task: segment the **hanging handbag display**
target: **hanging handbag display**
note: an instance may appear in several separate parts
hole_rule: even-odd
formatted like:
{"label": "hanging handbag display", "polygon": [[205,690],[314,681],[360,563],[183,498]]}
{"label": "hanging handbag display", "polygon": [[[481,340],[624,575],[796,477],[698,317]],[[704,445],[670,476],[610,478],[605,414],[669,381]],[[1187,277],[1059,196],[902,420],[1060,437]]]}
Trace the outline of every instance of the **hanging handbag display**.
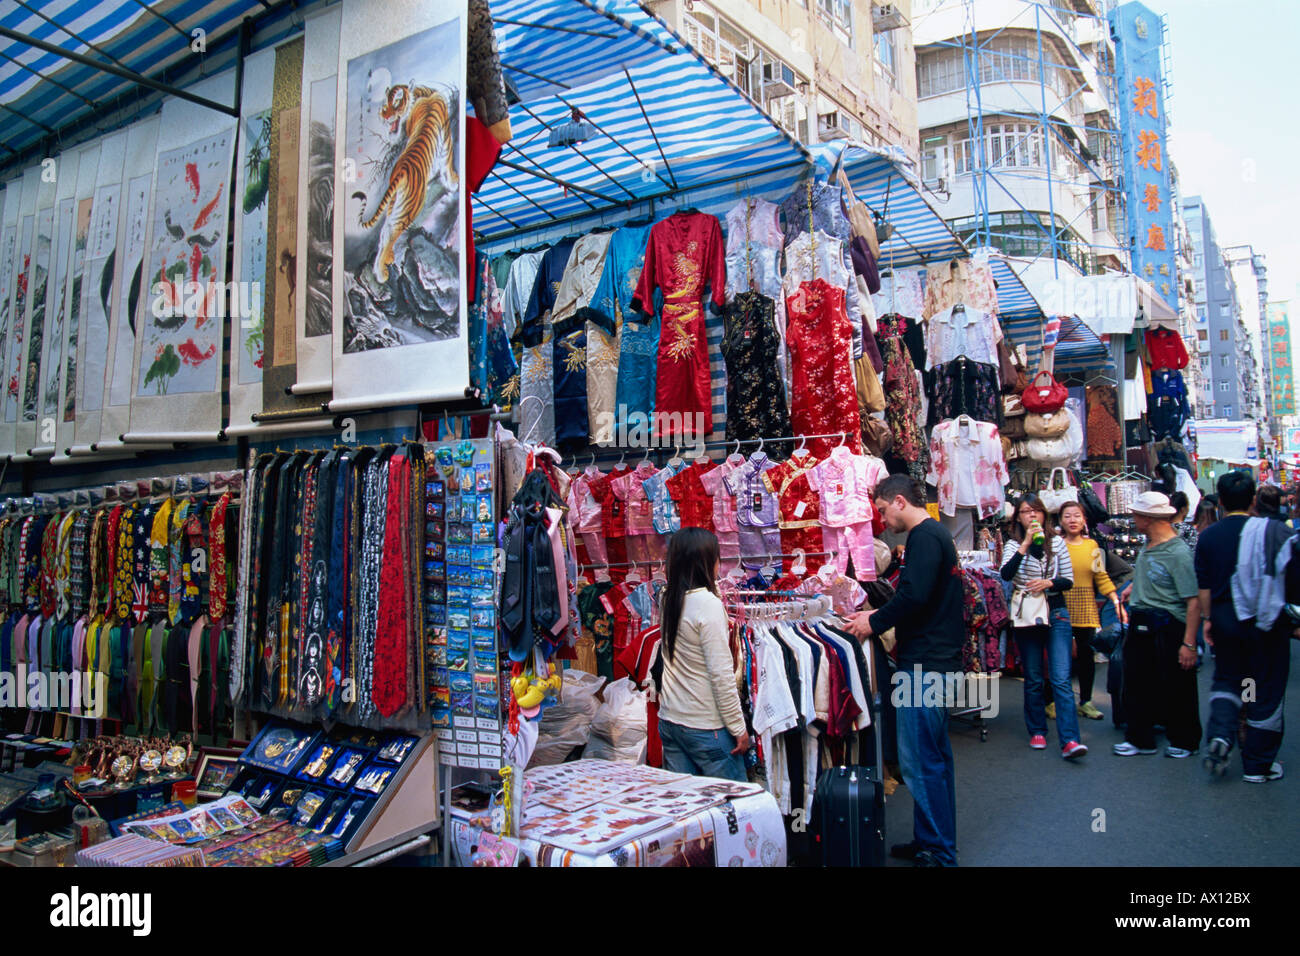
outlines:
{"label": "hanging handbag display", "polygon": [[1062,437],[1068,432],[1070,423],[1069,414],[1063,407],[1052,413],[1034,413],[1024,416],[1024,429],[1028,437],[1049,439]]}
{"label": "hanging handbag display", "polygon": [[862,436],[865,449],[875,457],[881,457],[892,449],[893,443],[893,433],[884,421],[867,415],[862,420]]}
{"label": "hanging handbag display", "polygon": [[[1066,471],[1063,467],[1053,467],[1046,484],[1039,490],[1039,497],[1049,513],[1054,514],[1058,513],[1065,503],[1078,502],[1079,489],[1071,484]],[[1060,477],[1060,485],[1058,488],[1057,479],[1058,473]]]}
{"label": "hanging handbag display", "polygon": [[1050,625],[1050,610],[1046,594],[1018,588],[1013,591],[1010,608],[1013,627],[1025,628]]}
{"label": "hanging handbag display", "polygon": [[1078,486],[1078,502],[1082,506],[1088,526],[1092,528],[1104,523],[1109,519],[1109,514],[1091,485],[1077,471],[1073,473],[1075,481]]}
{"label": "hanging handbag display", "polygon": [[1063,407],[1068,396],[1066,388],[1058,382],[1050,372],[1041,371],[1031,380],[1029,387],[1022,393],[1022,402],[1029,413],[1052,413]]}

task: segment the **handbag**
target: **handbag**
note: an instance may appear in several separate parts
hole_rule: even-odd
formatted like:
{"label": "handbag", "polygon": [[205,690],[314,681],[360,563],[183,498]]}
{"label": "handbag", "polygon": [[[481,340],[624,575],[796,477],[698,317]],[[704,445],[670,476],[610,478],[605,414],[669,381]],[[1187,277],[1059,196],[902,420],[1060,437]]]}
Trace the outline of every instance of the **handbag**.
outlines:
{"label": "handbag", "polygon": [[876,372],[869,356],[865,354],[853,362],[856,390],[860,414],[864,424],[863,431],[866,431],[865,422],[870,413],[884,411],[886,407],[886,402],[879,376]]}
{"label": "handbag", "polygon": [[1023,628],[1048,625],[1050,621],[1050,611],[1046,595],[1018,588],[1012,594],[1010,611],[1013,626]]}
{"label": "handbag", "polygon": [[1026,455],[1046,468],[1062,467],[1071,464],[1074,458],[1067,437],[1050,439],[1031,438],[1026,443]]}
{"label": "handbag", "polygon": [[1085,519],[1090,527],[1095,527],[1108,521],[1110,516],[1091,485],[1076,471],[1073,476],[1078,487],[1078,502],[1083,507]]}
{"label": "handbag", "polygon": [[[1040,489],[1039,497],[1049,513],[1054,514],[1058,513],[1065,503],[1078,501],[1078,489],[1071,485],[1067,473],[1063,467],[1054,467],[1050,474],[1046,485]],[[1056,478],[1059,472],[1064,487],[1056,488]]]}
{"label": "handbag", "polygon": [[1004,418],[1009,418],[1026,415],[1026,411],[1020,394],[1006,394],[1002,396],[1003,414]]}
{"label": "handbag", "polygon": [[885,422],[870,416],[862,418],[862,436],[865,449],[871,454],[879,458],[883,456],[893,448],[893,433]]}
{"label": "handbag", "polygon": [[1069,413],[1063,407],[1052,413],[1036,413],[1025,416],[1024,421],[1024,428],[1028,437],[1049,439],[1063,436],[1069,431],[1070,419]]}
{"label": "handbag", "polygon": [[1068,396],[1067,390],[1054,377],[1051,372],[1041,371],[1031,380],[1030,385],[1022,394],[1022,402],[1029,413],[1050,413],[1055,412],[1063,407]]}
{"label": "handbag", "polygon": [[1028,437],[1025,426],[1026,416],[1018,416],[1011,418],[1006,418],[1003,427],[999,430],[1001,435],[1005,438],[1013,440],[1022,440]]}

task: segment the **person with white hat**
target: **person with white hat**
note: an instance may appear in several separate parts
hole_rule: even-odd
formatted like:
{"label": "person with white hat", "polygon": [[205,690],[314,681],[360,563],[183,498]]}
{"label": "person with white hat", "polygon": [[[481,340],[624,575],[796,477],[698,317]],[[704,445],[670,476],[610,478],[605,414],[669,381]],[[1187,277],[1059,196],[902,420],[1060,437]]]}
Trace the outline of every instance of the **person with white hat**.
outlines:
{"label": "person with white hat", "polygon": [[1147,537],[1147,544],[1137,557],[1132,584],[1125,591],[1130,600],[1130,631],[1124,646],[1124,679],[1123,702],[1128,718],[1124,741],[1113,748],[1119,756],[1146,755],[1157,753],[1154,726],[1157,706],[1163,702],[1168,743],[1165,756],[1184,759],[1196,752],[1201,734],[1196,677],[1196,641],[1199,618],[1199,589],[1191,550],[1171,526],[1176,511],[1165,494],[1144,491],[1130,508],[1138,531]]}

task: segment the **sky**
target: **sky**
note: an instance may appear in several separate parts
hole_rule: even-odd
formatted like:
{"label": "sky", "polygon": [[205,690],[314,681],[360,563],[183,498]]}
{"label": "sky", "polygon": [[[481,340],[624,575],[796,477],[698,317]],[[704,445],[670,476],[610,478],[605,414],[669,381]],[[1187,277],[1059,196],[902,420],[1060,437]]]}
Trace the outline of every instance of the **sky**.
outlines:
{"label": "sky", "polygon": [[1203,197],[1221,247],[1248,244],[1266,257],[1270,301],[1292,300],[1292,327],[1296,329],[1300,298],[1300,233],[1300,188],[1295,180],[1300,149],[1300,114],[1296,102],[1300,76],[1295,40],[1300,34],[1300,1],[1287,0],[1141,0],[1153,12],[1166,15],[1172,56],[1172,86],[1167,108],[1171,121],[1168,150],[1178,168],[1182,195]]}

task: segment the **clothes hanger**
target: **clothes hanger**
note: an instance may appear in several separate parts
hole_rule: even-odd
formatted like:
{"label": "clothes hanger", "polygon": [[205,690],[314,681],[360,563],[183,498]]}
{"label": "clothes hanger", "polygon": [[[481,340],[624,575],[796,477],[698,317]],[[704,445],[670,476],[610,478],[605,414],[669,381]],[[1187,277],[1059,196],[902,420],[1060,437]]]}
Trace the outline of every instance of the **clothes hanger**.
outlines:
{"label": "clothes hanger", "polygon": [[679,457],[678,450],[678,445],[674,444],[673,448],[672,455],[666,463],[665,467],[670,467],[679,468],[685,465],[684,460]]}
{"label": "clothes hanger", "polygon": [[741,442],[738,438],[735,442],[735,449],[726,459],[730,464],[737,465],[743,463],[745,459],[741,452]]}
{"label": "clothes hanger", "polygon": [[807,574],[807,566],[803,549],[796,548],[794,551],[794,559],[792,563],[790,573],[795,576],[802,577]]}
{"label": "clothes hanger", "polygon": [[634,563],[627,573],[624,580],[627,584],[641,583],[642,579],[635,563]]}

